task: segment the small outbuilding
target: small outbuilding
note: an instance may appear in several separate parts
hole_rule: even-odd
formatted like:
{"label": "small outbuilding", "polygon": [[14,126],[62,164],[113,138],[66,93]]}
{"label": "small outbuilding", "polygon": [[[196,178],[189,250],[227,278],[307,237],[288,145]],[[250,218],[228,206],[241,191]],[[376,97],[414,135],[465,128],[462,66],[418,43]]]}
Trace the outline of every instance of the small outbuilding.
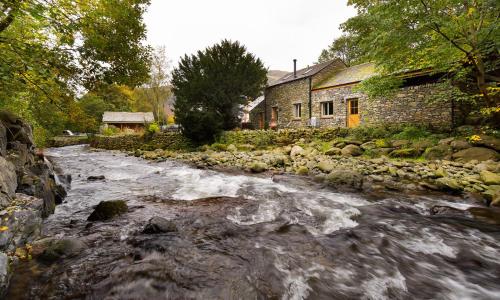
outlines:
{"label": "small outbuilding", "polygon": [[144,129],[149,124],[154,122],[154,116],[152,112],[104,112],[102,121],[105,126],[114,126],[122,130],[130,129],[136,131]]}

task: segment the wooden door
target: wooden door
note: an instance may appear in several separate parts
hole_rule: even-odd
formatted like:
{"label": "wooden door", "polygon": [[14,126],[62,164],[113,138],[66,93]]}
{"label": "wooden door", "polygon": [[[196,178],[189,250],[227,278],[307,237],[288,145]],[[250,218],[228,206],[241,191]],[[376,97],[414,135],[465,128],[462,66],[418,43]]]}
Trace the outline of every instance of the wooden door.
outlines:
{"label": "wooden door", "polygon": [[348,108],[347,106],[348,114],[348,126],[349,128],[353,128],[358,126],[360,122],[359,111],[359,106],[358,99],[349,99],[348,102]]}
{"label": "wooden door", "polygon": [[264,117],[264,113],[262,112],[260,113],[259,114],[259,129],[264,129],[265,125],[264,122],[265,124]]}

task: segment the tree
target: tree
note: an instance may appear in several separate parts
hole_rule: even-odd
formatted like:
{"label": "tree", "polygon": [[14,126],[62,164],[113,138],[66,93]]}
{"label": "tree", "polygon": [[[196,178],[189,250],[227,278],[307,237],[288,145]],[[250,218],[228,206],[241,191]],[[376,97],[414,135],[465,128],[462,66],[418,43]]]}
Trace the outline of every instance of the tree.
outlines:
{"label": "tree", "polygon": [[336,58],[339,58],[348,66],[354,65],[363,62],[362,53],[361,49],[358,46],[358,38],[352,35],[344,34],[333,41],[333,42],[327,49],[323,49],[318,59],[318,63],[322,63]]}
{"label": "tree", "polygon": [[143,45],[146,30],[142,16],[150,0],[93,0],[83,1],[61,0],[5,0],[0,2],[0,105],[21,114],[33,123],[35,127],[43,127],[44,131],[55,135],[65,126],[76,124],[83,119],[79,105],[75,102],[77,93],[84,88],[88,90],[102,89],[104,85],[125,84],[133,87],[144,83],[148,77],[150,48]]}
{"label": "tree", "polygon": [[186,55],[181,60],[178,67],[173,72],[172,81],[173,91],[177,98],[174,108],[177,123],[181,125],[184,134],[195,141],[207,141],[211,139],[222,130],[228,130],[237,127],[240,123],[240,115],[241,107],[251,99],[255,98],[261,94],[267,82],[267,71],[262,62],[252,54],[247,52],[246,48],[238,42],[223,40],[222,42],[190,56]]}
{"label": "tree", "polygon": [[340,27],[346,31],[359,37],[359,47],[366,52],[369,59],[377,63],[382,74],[391,74],[405,70],[415,70],[431,68],[436,72],[445,72],[460,80],[470,76],[474,79],[476,89],[489,107],[498,105],[498,98],[490,92],[487,81],[499,81],[499,77],[494,72],[500,68],[499,60],[500,32],[498,24],[500,13],[500,6],[497,0],[390,0],[386,1],[366,0],[350,0],[348,4],[357,7],[358,15],[350,19]]}
{"label": "tree", "polygon": [[170,63],[166,54],[166,50],[164,46],[160,46],[154,50],[151,59],[151,64],[149,76],[149,79],[140,91],[141,98],[148,102],[153,109],[154,114],[158,123],[162,123],[166,119],[163,112],[163,106],[165,102],[171,94],[171,91],[169,86],[170,76]]}

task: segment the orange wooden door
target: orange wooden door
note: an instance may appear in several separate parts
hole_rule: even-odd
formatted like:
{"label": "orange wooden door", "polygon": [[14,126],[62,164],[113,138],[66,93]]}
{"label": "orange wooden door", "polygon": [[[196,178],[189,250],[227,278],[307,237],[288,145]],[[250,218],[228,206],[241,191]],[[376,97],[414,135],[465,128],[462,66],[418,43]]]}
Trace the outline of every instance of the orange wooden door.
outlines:
{"label": "orange wooden door", "polygon": [[259,114],[259,129],[264,129],[265,124],[263,123],[265,123],[264,120],[264,113],[262,112],[260,113]]}
{"label": "orange wooden door", "polygon": [[348,100],[348,126],[349,128],[353,128],[358,126],[360,122],[358,99],[352,99]]}

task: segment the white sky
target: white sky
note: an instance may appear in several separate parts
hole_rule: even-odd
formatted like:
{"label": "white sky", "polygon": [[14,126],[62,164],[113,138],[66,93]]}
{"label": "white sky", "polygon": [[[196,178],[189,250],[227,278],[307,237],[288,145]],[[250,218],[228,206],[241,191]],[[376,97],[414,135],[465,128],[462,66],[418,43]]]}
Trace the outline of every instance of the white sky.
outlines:
{"label": "white sky", "polygon": [[293,67],[292,59],[297,57],[299,69],[311,64],[316,61],[322,49],[327,47],[333,40],[341,34],[338,28],[340,24],[355,14],[354,8],[346,6],[347,0],[204,0],[153,0],[145,19],[148,29],[148,43],[154,46],[164,45],[171,60],[176,65],[179,58],[185,54],[190,54],[214,44],[225,38],[239,41],[264,62],[266,66],[273,70],[291,71]]}

